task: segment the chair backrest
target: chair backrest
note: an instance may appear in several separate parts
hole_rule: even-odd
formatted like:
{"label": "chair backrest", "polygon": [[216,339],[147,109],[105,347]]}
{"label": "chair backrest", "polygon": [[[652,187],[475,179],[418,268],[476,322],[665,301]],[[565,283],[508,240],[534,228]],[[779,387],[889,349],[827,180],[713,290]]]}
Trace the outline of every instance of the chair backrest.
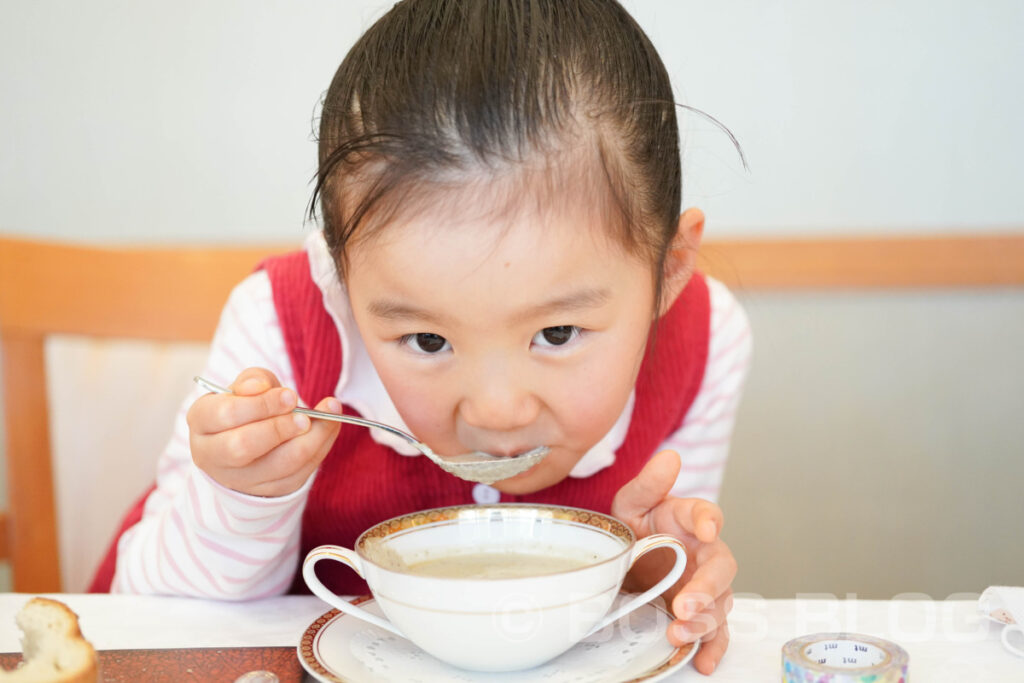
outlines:
{"label": "chair backrest", "polygon": [[214,331],[220,311],[232,287],[244,278],[265,256],[287,250],[287,246],[105,248],[0,237],[0,347],[6,443],[8,510],[0,510],[0,560],[10,561],[15,592],[60,592],[61,578],[48,405],[44,340],[54,334],[167,341],[208,341]]}
{"label": "chair backrest", "polygon": [[[44,338],[55,333],[112,338],[138,338],[162,341],[208,341],[228,292],[266,255],[285,250],[288,246],[233,248],[98,248],[0,238],[0,348],[6,422],[9,510],[0,512],[0,559],[12,561],[14,590],[25,592],[60,591],[61,583],[44,358]],[[738,290],[855,288],[1002,287],[1024,285],[1024,234],[1007,235],[970,235],[887,239],[745,240],[707,244],[702,249],[702,268]],[[755,499],[733,519],[757,519],[763,512]],[[765,399],[765,406],[778,404],[775,395]],[[751,523],[751,534],[760,535],[763,530]]]}

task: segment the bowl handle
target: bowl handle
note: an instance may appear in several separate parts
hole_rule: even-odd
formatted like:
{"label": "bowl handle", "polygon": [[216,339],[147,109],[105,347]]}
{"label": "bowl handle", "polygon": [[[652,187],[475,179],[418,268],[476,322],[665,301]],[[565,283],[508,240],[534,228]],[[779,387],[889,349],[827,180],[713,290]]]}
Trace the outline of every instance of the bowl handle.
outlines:
{"label": "bowl handle", "polygon": [[645,604],[669,588],[678,580],[685,570],[687,559],[685,547],[677,538],[666,534],[653,534],[636,541],[630,557],[629,565],[630,569],[639,557],[657,548],[666,547],[670,548],[677,554],[675,563],[668,573],[657,583],[639,595],[634,597],[609,614],[586,634],[591,635]]}
{"label": "bowl handle", "polygon": [[326,588],[316,576],[314,569],[316,563],[322,560],[331,560],[340,562],[350,567],[361,577],[365,578],[362,569],[360,560],[355,552],[343,547],[331,545],[324,545],[313,549],[307,555],[303,563],[302,573],[305,582],[312,592],[318,597],[342,612],[358,618],[404,638],[403,634],[387,620],[371,613],[349,602]]}

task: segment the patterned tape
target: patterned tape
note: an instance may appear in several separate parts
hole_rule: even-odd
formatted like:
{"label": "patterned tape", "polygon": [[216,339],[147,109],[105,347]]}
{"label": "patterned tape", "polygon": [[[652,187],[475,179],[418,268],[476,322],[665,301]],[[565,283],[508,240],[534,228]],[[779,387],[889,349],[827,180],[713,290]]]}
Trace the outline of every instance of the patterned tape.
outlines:
{"label": "patterned tape", "polygon": [[805,636],[791,640],[782,648],[783,683],[908,683],[908,655],[901,647],[892,642],[866,635],[841,633],[823,633]]}

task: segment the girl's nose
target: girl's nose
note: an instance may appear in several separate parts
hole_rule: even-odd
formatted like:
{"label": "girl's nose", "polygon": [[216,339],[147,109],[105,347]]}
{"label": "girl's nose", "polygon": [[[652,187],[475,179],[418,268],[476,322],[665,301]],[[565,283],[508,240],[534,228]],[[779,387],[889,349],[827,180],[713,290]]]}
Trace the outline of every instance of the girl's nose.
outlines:
{"label": "girl's nose", "polygon": [[540,406],[539,400],[523,381],[505,367],[500,367],[476,372],[474,377],[465,384],[467,388],[460,405],[460,413],[463,420],[474,428],[491,431],[509,431],[521,428],[530,424],[537,418]]}

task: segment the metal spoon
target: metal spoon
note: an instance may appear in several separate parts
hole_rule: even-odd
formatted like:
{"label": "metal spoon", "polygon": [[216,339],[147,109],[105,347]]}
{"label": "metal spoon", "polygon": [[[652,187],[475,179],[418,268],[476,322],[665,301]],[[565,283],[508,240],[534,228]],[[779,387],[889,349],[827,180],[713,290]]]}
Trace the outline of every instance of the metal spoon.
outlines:
{"label": "metal spoon", "polygon": [[[444,470],[464,480],[488,484],[508,478],[526,470],[540,462],[548,454],[550,449],[543,445],[513,456],[496,456],[480,451],[476,451],[447,458],[435,454],[430,447],[403,431],[392,426],[370,420],[347,415],[339,415],[298,407],[293,412],[304,414],[312,418],[321,419],[381,429],[404,439]],[[231,390],[202,377],[196,376],[193,381],[209,391],[215,393],[232,394]]]}

